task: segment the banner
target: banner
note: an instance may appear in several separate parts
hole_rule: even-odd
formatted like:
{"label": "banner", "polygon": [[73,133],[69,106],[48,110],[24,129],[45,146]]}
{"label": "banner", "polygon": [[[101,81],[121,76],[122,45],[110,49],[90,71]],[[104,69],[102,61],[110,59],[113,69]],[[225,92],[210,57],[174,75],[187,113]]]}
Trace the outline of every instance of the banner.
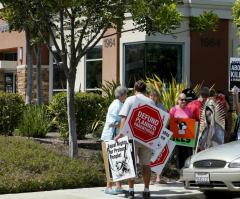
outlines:
{"label": "banner", "polygon": [[105,167],[107,178],[109,181],[113,181],[114,182],[132,178],[136,177],[136,167],[135,160],[134,147],[133,143],[130,143],[127,136],[120,138],[117,143],[113,140],[104,143],[105,147],[103,151],[103,156],[105,159]]}
{"label": "banner", "polygon": [[161,174],[162,171],[170,157],[176,144],[172,141],[170,139],[163,149],[161,153],[154,162],[151,162],[150,165],[149,165],[152,171],[158,174]]}
{"label": "banner", "polygon": [[158,145],[162,147],[163,148],[167,143],[171,136],[168,132],[162,133],[165,128],[167,122],[169,118],[169,114],[166,112],[161,110],[155,106],[150,104],[146,104],[148,103],[137,98],[136,97],[136,101],[132,107],[128,115],[127,119],[123,128],[122,133],[149,148],[153,149]]}
{"label": "banner", "polygon": [[231,57],[230,59],[229,74],[229,89],[230,93],[232,89],[234,86],[237,86],[239,90],[240,88],[240,58],[235,58]]}
{"label": "banner", "polygon": [[173,133],[173,141],[175,141],[177,145],[192,147],[195,147],[196,134],[198,125],[197,124],[194,119],[184,118],[171,118],[170,121],[170,129]]}
{"label": "banner", "polygon": [[208,98],[203,107],[202,108],[200,122],[199,137],[198,135],[197,151],[201,151],[211,147],[219,145],[224,143],[225,131],[225,118],[226,114],[225,112],[224,103],[215,98]]}

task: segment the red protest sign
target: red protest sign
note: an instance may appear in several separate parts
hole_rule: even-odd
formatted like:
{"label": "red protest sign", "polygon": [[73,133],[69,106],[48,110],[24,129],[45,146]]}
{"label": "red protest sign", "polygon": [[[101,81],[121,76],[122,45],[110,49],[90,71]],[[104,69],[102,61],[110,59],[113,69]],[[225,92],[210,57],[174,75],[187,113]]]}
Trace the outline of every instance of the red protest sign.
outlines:
{"label": "red protest sign", "polygon": [[146,104],[145,105],[138,107],[134,108],[130,118],[129,121],[129,125],[133,135],[133,137],[137,138],[143,141],[144,142],[148,142],[154,140],[159,137],[160,133],[162,130],[164,126],[163,125],[163,118],[160,117],[159,111]]}
{"label": "red protest sign", "polygon": [[167,144],[163,149],[161,153],[157,159],[153,162],[151,162],[149,166],[152,167],[154,167],[165,163],[166,160],[169,155],[169,149]]}
{"label": "red protest sign", "polygon": [[160,150],[166,145],[172,134],[165,130],[164,130],[167,122],[169,118],[169,113],[166,112],[158,108],[154,105],[149,103],[150,102],[137,98],[136,99],[129,112],[126,121],[122,130],[122,133],[132,139],[147,147],[155,150],[156,146]]}
{"label": "red protest sign", "polygon": [[170,121],[170,131],[174,132],[173,133],[173,137],[176,138],[183,138],[194,139],[195,137],[195,120],[193,119],[175,118],[171,118]]}
{"label": "red protest sign", "polygon": [[167,144],[165,146],[161,152],[158,156],[156,160],[151,162],[149,165],[152,171],[157,173],[160,174],[161,174],[162,171],[170,157],[173,151],[176,144],[173,141],[169,140]]}

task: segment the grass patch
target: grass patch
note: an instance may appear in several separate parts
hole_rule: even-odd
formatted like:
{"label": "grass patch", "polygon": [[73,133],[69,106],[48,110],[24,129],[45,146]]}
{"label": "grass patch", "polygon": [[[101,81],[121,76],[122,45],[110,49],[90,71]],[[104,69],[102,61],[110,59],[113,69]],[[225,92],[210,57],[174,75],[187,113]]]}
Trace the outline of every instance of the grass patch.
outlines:
{"label": "grass patch", "polygon": [[52,151],[35,142],[34,141],[19,137],[8,137],[0,136],[0,194],[11,193],[28,192],[48,190],[74,188],[87,187],[100,186],[104,185],[105,178],[103,173],[98,170],[98,165],[94,162],[75,160],[69,158]]}

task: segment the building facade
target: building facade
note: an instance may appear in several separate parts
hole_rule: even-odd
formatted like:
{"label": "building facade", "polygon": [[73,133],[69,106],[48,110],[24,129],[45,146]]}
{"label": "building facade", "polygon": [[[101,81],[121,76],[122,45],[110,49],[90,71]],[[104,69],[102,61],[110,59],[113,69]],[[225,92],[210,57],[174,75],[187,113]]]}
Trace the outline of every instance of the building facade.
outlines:
{"label": "building facade", "polygon": [[[93,91],[99,88],[104,81],[120,81],[121,84],[131,88],[136,80],[157,74],[165,82],[169,81],[173,77],[178,81],[185,81],[190,86],[202,83],[207,86],[215,85],[216,90],[221,90],[226,93],[228,88],[228,70],[230,57],[237,57],[237,48],[239,43],[236,33],[236,29],[233,24],[231,10],[235,0],[187,0],[184,5],[178,8],[185,17],[180,27],[175,30],[172,34],[162,35],[164,34],[147,35],[146,33],[137,31],[131,31],[134,27],[131,16],[126,14],[127,17],[121,34],[116,33],[114,29],[109,29],[102,40],[91,50],[87,54],[80,62],[77,69],[77,76],[75,86],[76,91]],[[9,33],[5,31],[7,24],[1,21],[0,26],[0,89],[9,92],[18,92],[23,96],[26,91],[26,45],[24,33],[13,32]],[[66,90],[66,80],[63,70],[56,64],[52,55],[44,48],[42,57],[43,71],[43,88],[45,100],[50,99],[54,93]],[[202,33],[191,32],[189,28],[190,17],[197,16],[206,10],[211,10],[219,16],[220,20],[218,30],[214,32]]]}
{"label": "building facade", "polygon": [[[232,12],[233,0],[194,0],[185,2],[179,9],[185,17],[180,27],[171,34],[166,35],[158,34],[150,36],[143,32],[135,31],[131,31],[134,27],[131,16],[128,16],[123,27],[123,33],[119,34],[113,34],[115,30],[109,30],[105,35],[101,42],[90,52],[91,56],[87,55],[82,60],[78,67],[76,86],[76,91],[80,90],[84,91],[93,90],[106,80],[120,81],[124,85],[128,87],[132,87],[135,80],[156,74],[161,77],[163,81],[167,82],[173,77],[180,81],[185,81],[189,86],[193,86],[197,84],[202,84],[210,87],[214,85],[216,89],[227,93],[228,89],[228,70],[230,57],[237,57],[237,49],[239,42],[236,34],[237,32],[232,20]],[[191,32],[189,28],[190,17],[197,16],[205,10],[211,10],[218,15],[220,19],[219,23],[218,30],[214,32],[203,33]],[[95,59],[90,59],[96,56]],[[101,51],[102,57],[99,51]]]}

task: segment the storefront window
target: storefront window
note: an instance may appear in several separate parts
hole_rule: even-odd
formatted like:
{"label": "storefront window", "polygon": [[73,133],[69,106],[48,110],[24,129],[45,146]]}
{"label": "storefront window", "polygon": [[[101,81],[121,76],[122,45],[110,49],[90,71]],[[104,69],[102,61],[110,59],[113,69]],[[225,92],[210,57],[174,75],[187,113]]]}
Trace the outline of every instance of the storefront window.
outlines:
{"label": "storefront window", "polygon": [[98,88],[100,88],[102,81],[102,48],[101,46],[97,46],[87,52],[86,57],[86,90],[95,90]]}
{"label": "storefront window", "polygon": [[160,77],[162,81],[167,82],[171,81],[173,76],[179,83],[182,79],[182,45],[172,44],[148,43],[139,43],[137,44],[129,44],[125,45],[125,85],[130,88],[133,88],[134,82],[140,79],[144,79],[147,77],[152,77],[154,74]]}

